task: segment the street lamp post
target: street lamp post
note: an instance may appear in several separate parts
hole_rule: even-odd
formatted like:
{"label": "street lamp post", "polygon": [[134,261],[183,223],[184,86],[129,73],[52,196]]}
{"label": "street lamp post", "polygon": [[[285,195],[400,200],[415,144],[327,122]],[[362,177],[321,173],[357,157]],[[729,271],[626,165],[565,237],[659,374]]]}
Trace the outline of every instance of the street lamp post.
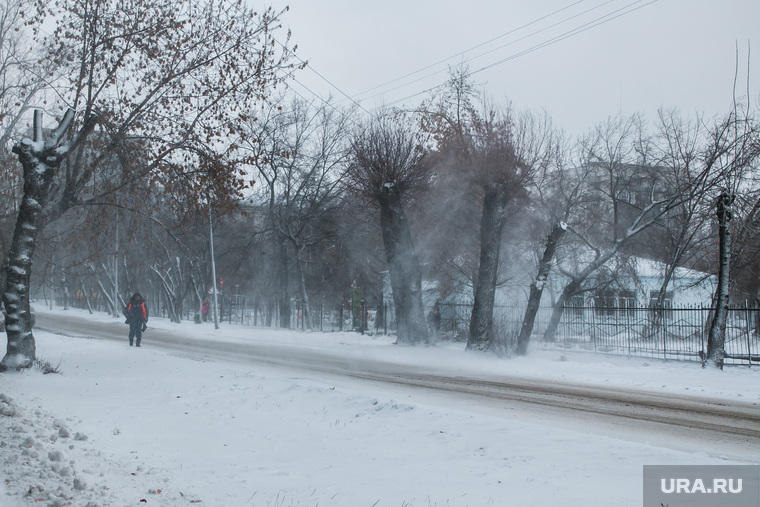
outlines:
{"label": "street lamp post", "polygon": [[219,324],[217,302],[216,272],[215,267],[214,243],[213,234],[213,229],[211,209],[210,200],[209,203],[209,224],[210,246],[210,250],[212,273],[212,286],[213,308],[213,313],[215,329],[219,329]]}

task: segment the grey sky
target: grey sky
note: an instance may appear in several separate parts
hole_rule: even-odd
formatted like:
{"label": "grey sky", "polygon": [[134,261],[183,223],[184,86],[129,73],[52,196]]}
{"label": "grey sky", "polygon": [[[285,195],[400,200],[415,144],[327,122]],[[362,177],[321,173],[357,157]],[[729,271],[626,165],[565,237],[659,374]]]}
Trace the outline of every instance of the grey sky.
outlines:
{"label": "grey sky", "polygon": [[699,110],[711,115],[728,111],[732,102],[738,45],[738,97],[747,96],[747,69],[750,64],[750,98],[755,106],[760,102],[760,1],[756,0],[500,0],[276,0],[275,7],[291,6],[283,17],[284,25],[292,30],[300,59],[308,60],[313,70],[301,71],[292,87],[304,96],[332,94],[336,100],[348,95],[370,110],[382,103],[397,105],[419,103],[430,89],[446,81],[448,67],[467,61],[474,78],[494,100],[511,100],[516,106],[547,110],[561,127],[576,135],[611,115],[641,112],[653,120],[658,106],[677,107],[687,114]]}

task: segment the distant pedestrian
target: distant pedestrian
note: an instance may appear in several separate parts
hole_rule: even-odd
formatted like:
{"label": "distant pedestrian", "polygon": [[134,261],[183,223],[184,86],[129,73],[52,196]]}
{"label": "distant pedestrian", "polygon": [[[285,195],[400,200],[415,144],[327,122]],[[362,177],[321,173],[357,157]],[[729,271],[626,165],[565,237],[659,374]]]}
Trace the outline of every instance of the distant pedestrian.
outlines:
{"label": "distant pedestrian", "polygon": [[202,303],[202,318],[203,322],[207,322],[208,319],[209,305],[208,301],[204,299]]}
{"label": "distant pedestrian", "polygon": [[126,323],[130,325],[129,336],[129,345],[133,347],[136,338],[136,346],[140,348],[142,333],[147,327],[149,312],[145,301],[139,292],[135,292],[125,308],[124,313],[126,317]]}
{"label": "distant pedestrian", "polygon": [[441,321],[441,317],[439,304],[437,300],[428,315],[428,321],[430,332],[434,337],[438,336],[440,329]]}

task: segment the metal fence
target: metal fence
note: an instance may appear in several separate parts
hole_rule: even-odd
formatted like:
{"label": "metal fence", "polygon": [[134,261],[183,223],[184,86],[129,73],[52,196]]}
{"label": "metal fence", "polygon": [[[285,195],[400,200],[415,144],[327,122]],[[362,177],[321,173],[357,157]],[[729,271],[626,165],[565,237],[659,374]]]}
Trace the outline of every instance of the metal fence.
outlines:
{"label": "metal fence", "polygon": [[[531,340],[532,346],[541,348],[586,351],[611,354],[670,359],[701,361],[707,349],[707,338],[713,314],[712,308],[666,308],[658,313],[651,308],[565,307],[553,340],[549,341],[543,338],[552,312],[552,308],[541,308],[537,314]],[[760,365],[760,308],[731,308],[728,313],[725,340],[725,364]],[[494,310],[495,337],[499,345],[507,349],[513,348],[522,323],[524,308],[496,306]],[[452,339],[466,340],[472,306],[465,304],[441,304],[441,335]]]}
{"label": "metal fence", "polygon": [[[701,361],[707,348],[707,338],[713,314],[712,308],[666,308],[658,314],[651,308],[583,306],[565,308],[552,341],[544,338],[553,308],[541,308],[536,316],[530,346],[545,349],[573,351],[592,351],[598,353],[677,360]],[[323,331],[354,331],[373,334],[394,334],[396,328],[393,304],[375,304],[361,300],[354,303],[345,302],[337,305],[313,305],[311,313],[312,329]],[[760,365],[760,308],[731,308],[728,314],[725,341],[725,364],[748,365]],[[446,340],[467,341],[472,304],[439,303],[440,319],[439,337]],[[514,349],[524,315],[524,308],[496,305],[494,309],[494,326],[496,346],[506,351]],[[253,325],[266,325],[263,308],[248,306],[244,300],[222,302],[222,321],[232,324]],[[305,321],[303,304],[295,299],[291,306],[290,328],[301,329],[310,327]],[[274,315],[271,325],[278,325],[278,316]]]}

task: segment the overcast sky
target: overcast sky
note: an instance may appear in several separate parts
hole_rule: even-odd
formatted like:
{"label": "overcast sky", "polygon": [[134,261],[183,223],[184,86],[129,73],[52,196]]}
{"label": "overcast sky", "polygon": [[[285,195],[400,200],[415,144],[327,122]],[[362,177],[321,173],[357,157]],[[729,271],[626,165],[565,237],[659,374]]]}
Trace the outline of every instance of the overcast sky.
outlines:
{"label": "overcast sky", "polygon": [[547,110],[559,126],[576,135],[611,115],[641,112],[651,120],[660,106],[680,108],[685,113],[701,111],[710,115],[728,111],[732,103],[738,46],[738,97],[746,97],[749,64],[750,97],[756,107],[760,99],[760,0],[748,0],[492,0],[274,0],[274,7],[291,6],[283,18],[285,27],[292,29],[292,42],[298,44],[297,54],[312,68],[300,72],[291,87],[304,97],[332,95],[336,100],[350,97],[370,111],[382,103],[393,105],[418,104],[431,89],[447,81],[447,68],[467,61],[475,82],[481,85],[493,100],[510,100],[518,107]]}

